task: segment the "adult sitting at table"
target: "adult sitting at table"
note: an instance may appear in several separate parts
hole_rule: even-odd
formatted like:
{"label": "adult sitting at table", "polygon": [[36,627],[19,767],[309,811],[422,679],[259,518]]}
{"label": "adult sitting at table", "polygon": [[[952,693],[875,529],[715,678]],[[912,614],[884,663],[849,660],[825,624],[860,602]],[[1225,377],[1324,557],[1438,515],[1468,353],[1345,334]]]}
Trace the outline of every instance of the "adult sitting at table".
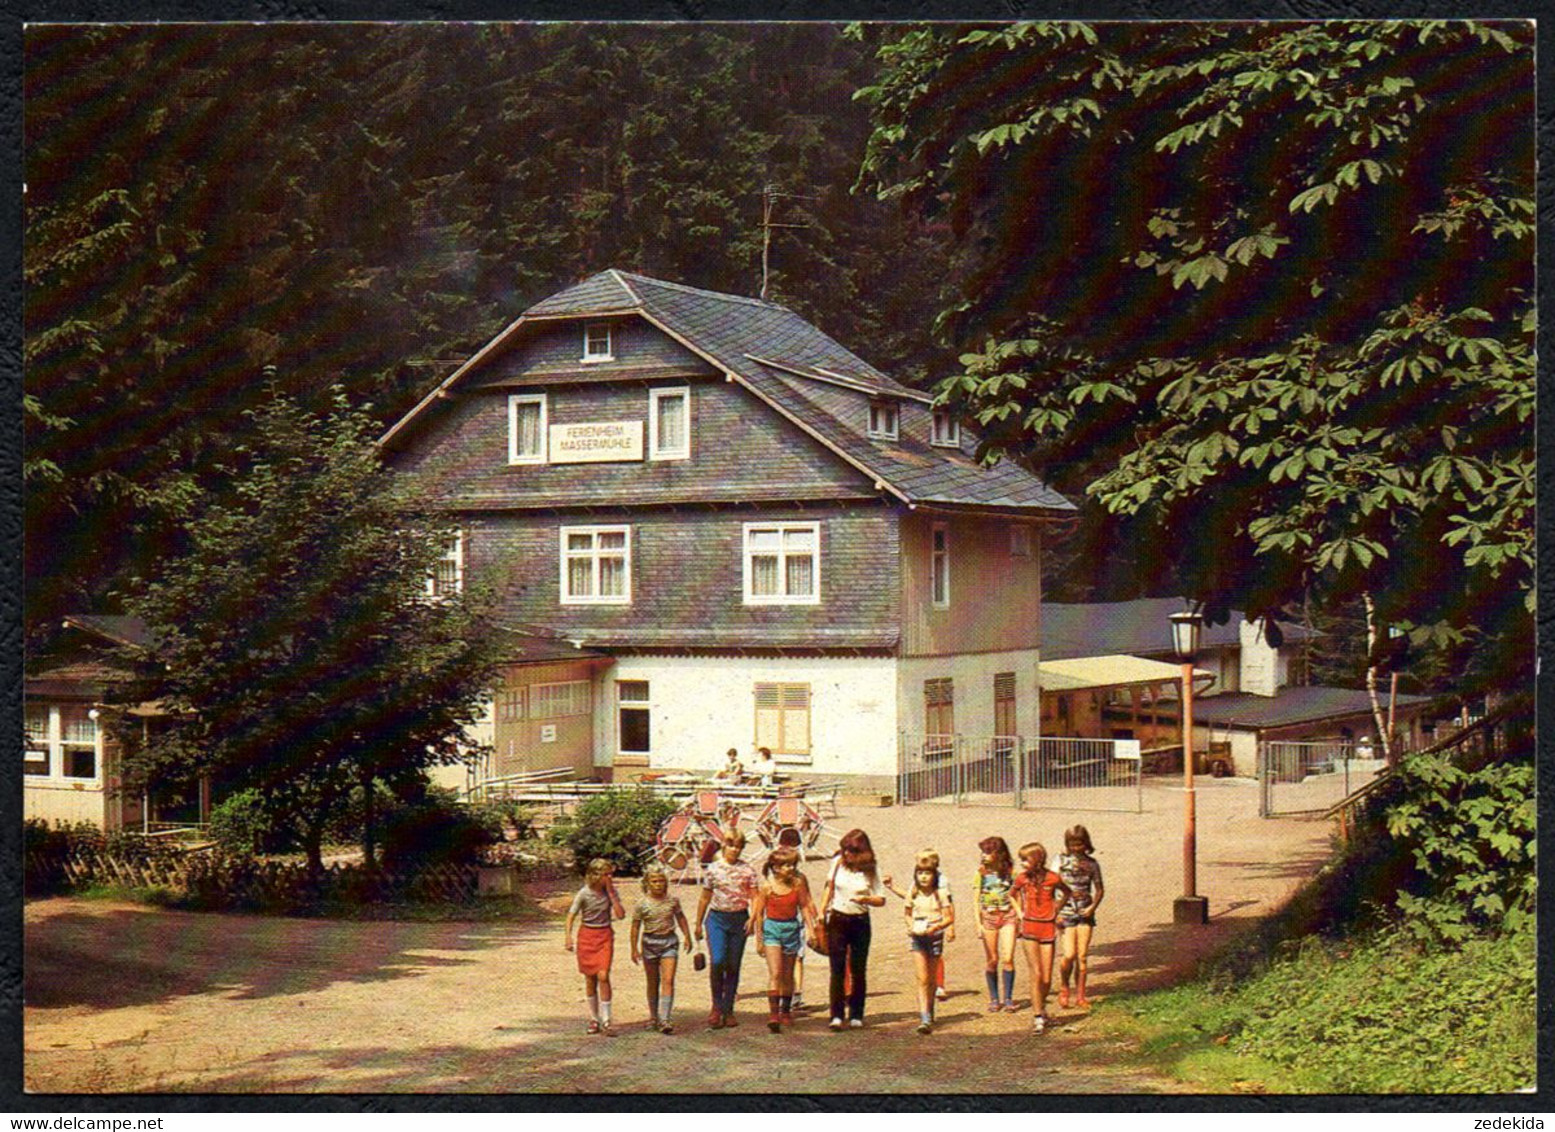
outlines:
{"label": "adult sitting at table", "polygon": [[777,769],[777,765],[769,748],[765,747],[760,747],[748,775],[763,787],[769,787],[773,785]]}
{"label": "adult sitting at table", "polygon": [[730,748],[727,752],[727,764],[714,775],[715,779],[727,780],[736,784],[744,774],[744,769],[739,759],[738,752],[736,748]]}

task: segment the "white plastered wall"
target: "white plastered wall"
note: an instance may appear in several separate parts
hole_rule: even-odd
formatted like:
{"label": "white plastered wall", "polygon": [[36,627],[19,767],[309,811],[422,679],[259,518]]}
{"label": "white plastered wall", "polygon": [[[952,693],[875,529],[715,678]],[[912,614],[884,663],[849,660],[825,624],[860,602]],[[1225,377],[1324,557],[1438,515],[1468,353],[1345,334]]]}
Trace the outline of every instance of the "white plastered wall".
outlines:
{"label": "white plastered wall", "polygon": [[[464,729],[465,742],[472,746],[490,747],[494,744],[495,726],[495,709],[493,699],[489,696],[482,700],[482,716],[472,725]],[[467,787],[469,779],[469,768],[463,763],[429,768],[428,777],[433,786],[462,791]]]}
{"label": "white plastered wall", "polygon": [[889,657],[691,657],[635,656],[621,658],[601,675],[595,699],[595,766],[611,767],[617,753],[616,682],[622,680],[649,682],[651,768],[702,771],[721,769],[727,749],[734,746],[746,758],[753,752],[755,736],[754,685],[759,682],[807,683],[811,689],[811,762],[794,764],[791,771],[811,779],[838,775],[888,777],[896,775],[897,659]]}
{"label": "white plastered wall", "polygon": [[1248,622],[1244,619],[1239,626],[1241,645],[1241,692],[1274,697],[1281,682],[1278,651],[1269,645],[1264,637],[1261,625]]}
{"label": "white plastered wall", "polygon": [[900,705],[900,730],[911,733],[923,733],[925,726],[924,680],[948,677],[953,680],[953,716],[956,733],[971,736],[992,736],[996,734],[993,691],[995,674],[1006,672],[1015,673],[1017,734],[1032,738],[1039,734],[1040,716],[1038,680],[1038,649],[912,658],[901,660],[898,693]]}
{"label": "white plastered wall", "polygon": [[104,828],[106,795],[102,785],[79,785],[72,783],[24,781],[24,817],[42,819],[50,823],[60,822],[67,823],[89,822],[100,828]]}

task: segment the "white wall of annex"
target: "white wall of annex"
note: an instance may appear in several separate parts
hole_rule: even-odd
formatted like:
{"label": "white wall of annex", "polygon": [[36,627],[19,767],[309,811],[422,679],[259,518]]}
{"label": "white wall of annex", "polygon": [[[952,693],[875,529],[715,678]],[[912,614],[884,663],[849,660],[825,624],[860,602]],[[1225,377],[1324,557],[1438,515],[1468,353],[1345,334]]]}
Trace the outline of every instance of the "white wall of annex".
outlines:
{"label": "white wall of annex", "polygon": [[106,793],[102,787],[53,782],[44,783],[24,780],[24,818],[67,823],[89,822],[101,829],[106,825]]}
{"label": "white wall of annex", "polygon": [[809,778],[835,774],[889,776],[896,775],[897,659],[889,657],[830,657],[635,656],[618,658],[615,665],[603,673],[596,698],[595,766],[610,767],[616,754],[617,733],[615,685],[618,680],[646,680],[650,687],[650,766],[655,769],[714,770],[722,767],[727,749],[735,746],[746,759],[753,753],[755,734],[754,685],[759,682],[809,683],[811,690],[811,761],[791,768]]}
{"label": "white wall of annex", "polygon": [[997,673],[1014,672],[1016,680],[1016,715],[1017,733],[1031,738],[1039,734],[1038,649],[1002,652],[952,655],[903,659],[900,664],[899,694],[901,730],[911,733],[923,733],[925,726],[924,680],[949,677],[953,680],[955,732],[970,736],[994,736],[994,678]]}

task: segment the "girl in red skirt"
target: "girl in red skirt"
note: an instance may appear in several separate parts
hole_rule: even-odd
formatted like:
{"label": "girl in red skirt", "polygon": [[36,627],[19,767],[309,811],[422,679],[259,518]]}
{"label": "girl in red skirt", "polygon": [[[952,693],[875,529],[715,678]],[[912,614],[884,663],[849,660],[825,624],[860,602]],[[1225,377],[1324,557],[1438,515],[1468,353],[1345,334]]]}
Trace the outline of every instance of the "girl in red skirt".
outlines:
{"label": "girl in red skirt", "polygon": [[[614,937],[612,919],[623,919],[626,912],[611,882],[612,864],[603,858],[596,858],[589,863],[585,876],[585,884],[576,895],[567,915],[565,929],[565,948],[576,953],[579,972],[584,976],[586,997],[591,1018],[587,1028],[589,1034],[610,1033],[612,989],[610,979]],[[578,929],[574,943],[574,923],[581,920]]]}
{"label": "girl in red skirt", "polygon": [[1032,983],[1033,1032],[1040,1034],[1046,1030],[1048,1020],[1044,1007],[1051,985],[1058,913],[1071,894],[1061,875],[1047,869],[1047,851],[1040,843],[1032,842],[1021,847],[1018,854],[1025,870],[1015,878],[1009,894],[1019,912],[1019,937],[1026,955]]}

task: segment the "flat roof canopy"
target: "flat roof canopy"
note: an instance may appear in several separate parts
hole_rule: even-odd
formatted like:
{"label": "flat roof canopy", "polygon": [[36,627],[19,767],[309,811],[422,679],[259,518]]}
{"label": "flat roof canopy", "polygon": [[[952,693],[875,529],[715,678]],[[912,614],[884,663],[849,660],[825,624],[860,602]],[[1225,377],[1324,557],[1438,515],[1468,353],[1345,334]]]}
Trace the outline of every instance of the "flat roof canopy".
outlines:
{"label": "flat roof canopy", "polygon": [[[1181,665],[1125,655],[1110,655],[1039,662],[1039,679],[1041,692],[1062,692],[1139,685],[1154,685],[1181,680]],[[1214,673],[1194,669],[1195,683],[1213,681]]]}

